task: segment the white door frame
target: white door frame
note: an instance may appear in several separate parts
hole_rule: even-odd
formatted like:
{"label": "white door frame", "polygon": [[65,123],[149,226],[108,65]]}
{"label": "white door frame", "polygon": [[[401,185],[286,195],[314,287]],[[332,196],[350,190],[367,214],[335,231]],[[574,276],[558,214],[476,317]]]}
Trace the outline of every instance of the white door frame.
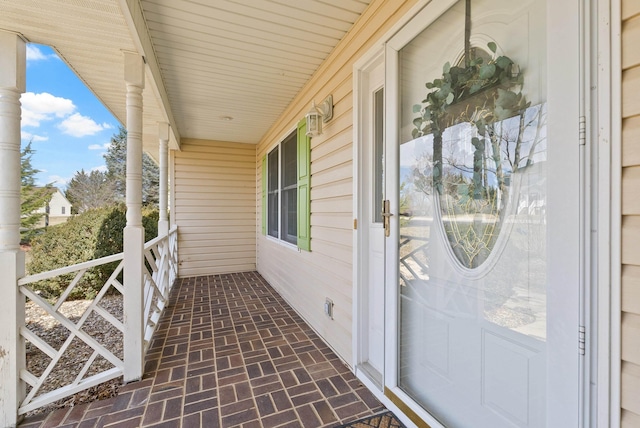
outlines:
{"label": "white door frame", "polygon": [[[363,368],[362,364],[366,357],[364,349],[368,339],[368,331],[367,310],[364,306],[368,304],[368,285],[363,283],[368,276],[368,264],[364,262],[368,256],[367,233],[367,221],[362,213],[370,211],[364,207],[364,201],[371,199],[363,196],[367,191],[369,178],[364,176],[366,171],[371,168],[365,168],[365,160],[366,150],[362,147],[367,131],[362,124],[371,124],[370,109],[366,108],[369,103],[367,99],[369,95],[369,74],[384,63],[384,51],[381,47],[371,51],[354,66],[354,142],[353,147],[354,169],[354,212],[357,216],[354,220],[354,265],[353,346],[353,367],[359,376],[367,379],[376,389],[381,390],[382,386],[377,384]],[[382,384],[384,384],[384,371],[382,377]]]}
{"label": "white door frame", "polygon": [[621,421],[621,236],[621,182],[622,160],[621,150],[622,140],[621,83],[622,77],[621,44],[621,0],[599,0],[584,11],[591,24],[591,28],[596,37],[589,50],[590,58],[586,61],[588,77],[585,92],[591,95],[586,98],[596,111],[587,116],[588,132],[591,141],[590,162],[593,166],[590,208],[597,213],[591,221],[596,232],[591,235],[590,255],[595,269],[585,271],[585,275],[591,279],[590,289],[592,294],[592,316],[590,327],[594,333],[591,343],[591,358],[590,369],[597,374],[593,380],[596,384],[587,403],[592,412],[588,416],[593,427],[617,427]]}

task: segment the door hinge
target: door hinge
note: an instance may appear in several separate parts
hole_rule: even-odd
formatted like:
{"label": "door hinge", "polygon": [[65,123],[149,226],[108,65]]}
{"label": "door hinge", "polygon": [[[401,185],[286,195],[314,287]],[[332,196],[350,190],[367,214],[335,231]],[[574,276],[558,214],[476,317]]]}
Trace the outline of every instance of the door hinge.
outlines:
{"label": "door hinge", "polygon": [[583,146],[586,145],[586,117],[584,116],[580,116],[579,119],[579,144]]}
{"label": "door hinge", "polygon": [[357,230],[358,226],[358,221],[359,220],[355,219],[353,221],[353,229],[356,230]]}
{"label": "door hinge", "polygon": [[579,328],[579,354],[581,355],[585,355],[586,351],[586,330],[585,326],[580,325]]}

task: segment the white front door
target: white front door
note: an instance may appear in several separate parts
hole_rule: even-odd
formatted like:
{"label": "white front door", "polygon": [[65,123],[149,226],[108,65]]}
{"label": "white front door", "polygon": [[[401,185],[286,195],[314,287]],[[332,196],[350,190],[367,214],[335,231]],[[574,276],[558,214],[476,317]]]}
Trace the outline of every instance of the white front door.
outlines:
{"label": "white front door", "polygon": [[386,243],[387,316],[389,316],[385,384],[392,393],[405,398],[447,427],[578,427],[580,363],[578,340],[580,312],[580,194],[578,10],[548,0],[477,0],[467,1],[434,0],[387,44],[386,196],[391,202],[390,236]]}

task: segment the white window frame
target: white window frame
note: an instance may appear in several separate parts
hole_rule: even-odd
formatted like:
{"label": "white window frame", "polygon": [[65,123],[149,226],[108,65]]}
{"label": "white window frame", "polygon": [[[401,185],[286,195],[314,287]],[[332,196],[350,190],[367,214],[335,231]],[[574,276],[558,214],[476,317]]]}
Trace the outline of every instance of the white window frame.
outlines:
{"label": "white window frame", "polygon": [[[283,150],[284,144],[292,137],[296,148],[296,163],[295,174],[296,180],[295,189],[297,198],[297,185],[298,177],[297,164],[298,160],[297,147],[297,128],[290,132],[268,151],[266,155],[267,159],[266,164],[267,170],[266,177],[267,181],[266,188],[267,193],[266,204],[266,235],[268,239],[275,241],[283,245],[298,249],[297,242],[297,233],[295,237],[295,242],[286,239],[283,229],[283,190],[294,190],[292,185],[287,189],[283,189]],[[272,192],[269,185],[269,178],[270,174],[269,167],[271,154],[276,150],[278,150],[277,195],[277,236],[271,235],[270,220],[270,216],[271,212],[270,207],[270,196]],[[296,201],[295,207],[297,212],[293,218],[296,223],[296,231],[297,227],[298,206]]]}

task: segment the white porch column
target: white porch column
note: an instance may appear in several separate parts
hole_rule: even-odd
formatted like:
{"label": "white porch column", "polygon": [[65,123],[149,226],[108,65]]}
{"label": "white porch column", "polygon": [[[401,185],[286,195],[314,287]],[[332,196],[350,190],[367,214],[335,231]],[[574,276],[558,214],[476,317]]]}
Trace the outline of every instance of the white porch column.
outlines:
{"label": "white porch column", "polygon": [[144,87],[144,65],[143,58],[135,53],[125,52],[126,111],[127,120],[126,197],[127,210],[126,215],[127,222],[124,232],[124,317],[125,323],[124,346],[124,381],[129,382],[138,380],[142,378],[144,367],[144,323],[143,319],[144,305],[143,259],[144,239],[144,229],[142,225],[142,114],[143,108],[142,91]]}
{"label": "white porch column", "polygon": [[169,131],[169,123],[161,122],[158,129],[159,137],[159,210],[158,236],[163,236],[167,234],[169,230],[168,211],[168,153]]}
{"label": "white porch column", "polygon": [[0,315],[0,427],[14,427],[17,423],[17,410],[24,396],[25,391],[24,384],[19,378],[20,370],[25,367],[24,347],[19,335],[19,330],[24,324],[24,311],[25,299],[18,291],[17,280],[24,275],[24,256],[19,246],[20,240],[20,189],[21,185],[20,160],[20,122],[21,114],[20,95],[25,91],[26,75],[26,46],[24,40],[15,34],[0,31],[0,273],[0,294],[2,298],[2,309]]}

